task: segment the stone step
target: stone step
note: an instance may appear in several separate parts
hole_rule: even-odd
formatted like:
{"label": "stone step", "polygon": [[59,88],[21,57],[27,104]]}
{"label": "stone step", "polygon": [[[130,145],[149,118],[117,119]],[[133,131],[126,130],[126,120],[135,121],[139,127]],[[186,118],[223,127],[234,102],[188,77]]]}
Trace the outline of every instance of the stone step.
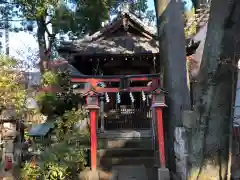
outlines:
{"label": "stone step", "polygon": [[152,138],[152,129],[146,129],[144,130],[124,130],[106,131],[102,133],[98,133],[98,153],[99,167],[101,168],[110,170],[113,166],[118,165],[143,165],[146,167],[153,167],[155,162],[154,157],[154,152]]}
{"label": "stone step", "polygon": [[152,131],[148,129],[144,130],[126,130],[110,131],[106,131],[103,133],[98,133],[98,149],[120,148],[143,148],[152,149]]}
{"label": "stone step", "polygon": [[99,167],[101,167],[103,169],[112,169],[113,166],[126,165],[144,165],[146,167],[153,167],[155,162],[155,158],[153,157],[113,157],[111,158],[101,158],[99,161]]}
{"label": "stone step", "polygon": [[154,157],[154,152],[155,151],[144,148],[120,148],[122,149],[117,148],[115,149],[104,149],[98,150],[98,156],[100,159],[103,158],[115,158],[120,157],[118,158],[124,157],[122,158],[135,157]]}
{"label": "stone step", "polygon": [[152,130],[150,129],[146,129],[144,130],[116,130],[101,132],[97,133],[98,138],[102,139],[107,138],[107,139],[112,138],[145,138],[149,137],[148,138],[152,137]]}
{"label": "stone step", "polygon": [[142,165],[132,166],[129,165],[125,166],[117,166],[113,167],[113,172],[115,172],[115,176],[114,180],[149,180],[148,175],[147,177],[147,172],[146,168]]}
{"label": "stone step", "polygon": [[107,149],[124,148],[138,148],[153,149],[153,145],[152,138],[146,137],[148,138],[119,138],[116,137],[112,138],[106,138],[102,139],[98,138],[98,149]]}

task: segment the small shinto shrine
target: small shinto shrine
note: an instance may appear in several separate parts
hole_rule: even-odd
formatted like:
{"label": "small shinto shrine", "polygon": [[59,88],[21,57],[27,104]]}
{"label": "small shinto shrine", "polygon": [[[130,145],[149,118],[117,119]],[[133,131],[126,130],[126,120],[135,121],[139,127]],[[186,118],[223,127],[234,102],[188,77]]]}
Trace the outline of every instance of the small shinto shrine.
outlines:
{"label": "small shinto shrine", "polygon": [[[159,57],[158,43],[155,29],[146,25],[134,15],[127,11],[123,11],[110,23],[95,33],[82,39],[74,41],[70,43],[64,42],[58,50],[60,55],[84,75],[72,75],[72,82],[76,88],[76,92],[80,95],[86,97],[86,104],[90,112],[91,144],[91,167],[94,171],[99,165],[102,168],[111,168],[116,165],[144,164],[147,169],[148,179],[152,179],[152,173],[148,169],[153,169],[154,165],[165,167],[164,130],[162,112],[165,106],[165,92],[161,87],[161,61]],[[187,50],[192,51],[191,47],[187,47]]]}

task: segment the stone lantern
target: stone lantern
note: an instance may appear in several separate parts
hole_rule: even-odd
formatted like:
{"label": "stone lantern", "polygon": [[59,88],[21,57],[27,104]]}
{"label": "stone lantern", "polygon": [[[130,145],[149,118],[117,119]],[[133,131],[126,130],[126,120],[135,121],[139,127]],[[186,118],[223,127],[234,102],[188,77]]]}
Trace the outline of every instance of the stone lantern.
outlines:
{"label": "stone lantern", "polygon": [[11,161],[11,163],[14,163],[14,141],[15,139],[19,134],[16,127],[17,120],[16,111],[12,109],[6,109],[1,112],[0,116],[1,132],[1,136],[3,144],[3,151],[2,158],[4,163]]}

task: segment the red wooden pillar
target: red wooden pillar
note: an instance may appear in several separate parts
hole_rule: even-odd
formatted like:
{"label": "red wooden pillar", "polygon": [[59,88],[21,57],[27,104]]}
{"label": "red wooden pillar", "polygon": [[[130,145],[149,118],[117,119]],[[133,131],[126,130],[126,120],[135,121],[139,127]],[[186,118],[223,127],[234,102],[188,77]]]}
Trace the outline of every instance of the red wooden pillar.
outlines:
{"label": "red wooden pillar", "polygon": [[87,109],[89,110],[90,118],[90,147],[91,155],[90,153],[91,159],[91,170],[96,170],[97,166],[97,132],[97,122],[99,106],[98,103],[98,97],[96,96],[90,95],[92,96],[88,96],[87,101]]}
{"label": "red wooden pillar", "polygon": [[165,153],[164,136],[163,124],[162,111],[163,107],[162,106],[158,106],[156,107],[155,108],[156,112],[156,116],[157,130],[157,138],[159,146],[160,163],[160,164],[162,168],[166,166]]}
{"label": "red wooden pillar", "polygon": [[167,106],[166,105],[164,102],[164,97],[162,93],[160,94],[158,93],[153,96],[153,102],[152,107],[154,108],[155,118],[157,133],[157,139],[159,155],[160,162],[160,166],[161,168],[165,168],[166,166],[165,149],[164,136],[163,117],[162,115],[163,111],[163,108]]}

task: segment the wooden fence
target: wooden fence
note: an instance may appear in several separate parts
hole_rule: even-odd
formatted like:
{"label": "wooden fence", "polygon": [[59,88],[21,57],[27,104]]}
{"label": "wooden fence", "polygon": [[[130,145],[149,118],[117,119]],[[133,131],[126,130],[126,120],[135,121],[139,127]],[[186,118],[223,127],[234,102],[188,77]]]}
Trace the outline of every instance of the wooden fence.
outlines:
{"label": "wooden fence", "polygon": [[150,109],[145,109],[127,108],[120,108],[116,109],[111,109],[107,112],[105,117],[104,120],[104,125],[106,130],[123,129],[147,129],[151,127],[152,113]]}

